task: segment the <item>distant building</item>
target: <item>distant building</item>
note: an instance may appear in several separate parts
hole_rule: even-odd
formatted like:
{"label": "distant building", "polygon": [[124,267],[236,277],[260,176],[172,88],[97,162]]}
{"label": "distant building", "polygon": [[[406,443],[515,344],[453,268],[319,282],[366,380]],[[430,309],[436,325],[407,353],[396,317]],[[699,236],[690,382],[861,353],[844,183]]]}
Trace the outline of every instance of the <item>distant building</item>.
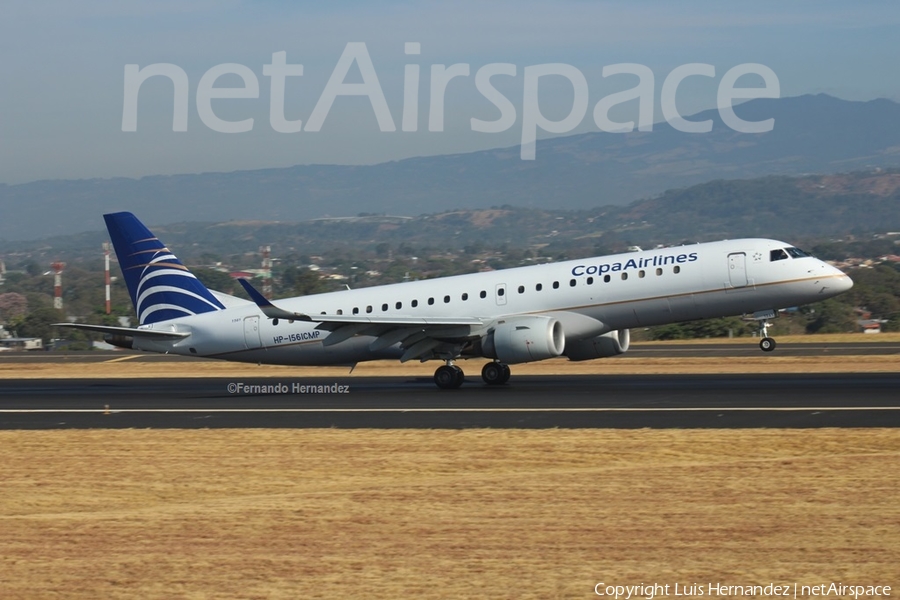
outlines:
{"label": "distant building", "polygon": [[0,339],[0,350],[18,351],[43,350],[42,338],[30,338],[8,337],[6,338]]}
{"label": "distant building", "polygon": [[863,333],[868,334],[876,334],[882,332],[882,325],[888,321],[881,319],[861,319],[857,321]]}

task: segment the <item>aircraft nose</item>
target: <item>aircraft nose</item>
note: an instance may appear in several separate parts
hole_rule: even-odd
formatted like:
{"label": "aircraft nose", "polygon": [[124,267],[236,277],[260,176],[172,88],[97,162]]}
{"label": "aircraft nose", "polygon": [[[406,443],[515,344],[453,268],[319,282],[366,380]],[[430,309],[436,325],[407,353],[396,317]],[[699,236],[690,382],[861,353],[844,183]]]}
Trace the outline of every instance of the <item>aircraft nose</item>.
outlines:
{"label": "aircraft nose", "polygon": [[849,290],[853,287],[854,283],[850,277],[845,274],[840,275],[842,276],[837,277],[837,286],[840,292],[844,292]]}
{"label": "aircraft nose", "polygon": [[839,293],[847,291],[853,287],[854,283],[848,275],[834,266],[828,265],[828,268],[833,271],[834,279],[832,285]]}

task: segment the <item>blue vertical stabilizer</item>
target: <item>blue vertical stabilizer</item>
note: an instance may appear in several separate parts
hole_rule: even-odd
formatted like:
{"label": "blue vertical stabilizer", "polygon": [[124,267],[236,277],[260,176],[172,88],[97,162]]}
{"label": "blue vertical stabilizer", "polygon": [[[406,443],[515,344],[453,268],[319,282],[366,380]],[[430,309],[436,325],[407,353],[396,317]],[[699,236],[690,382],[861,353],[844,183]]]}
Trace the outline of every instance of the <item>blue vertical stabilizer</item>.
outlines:
{"label": "blue vertical stabilizer", "polygon": [[140,323],[142,325],[223,309],[224,307],[210,292],[131,212],[104,214],[104,219]]}

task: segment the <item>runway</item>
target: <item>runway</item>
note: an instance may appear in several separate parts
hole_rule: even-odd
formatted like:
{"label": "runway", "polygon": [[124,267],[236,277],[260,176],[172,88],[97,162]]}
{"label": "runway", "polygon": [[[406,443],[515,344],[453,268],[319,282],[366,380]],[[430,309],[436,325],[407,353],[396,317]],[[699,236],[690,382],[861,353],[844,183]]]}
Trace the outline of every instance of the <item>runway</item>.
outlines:
{"label": "runway", "polygon": [[[173,363],[194,362],[208,360],[194,357],[126,351],[82,351],[78,352],[0,352],[0,364],[45,364],[78,363],[92,364],[120,360],[160,363]],[[763,355],[754,339],[739,343],[687,343],[683,344],[663,343],[645,343],[633,344],[627,353],[629,357],[643,358],[756,357]],[[813,342],[809,343],[779,343],[776,350],[777,356],[793,357],[814,356],[845,356],[900,355],[900,343],[886,342],[831,342]]]}
{"label": "runway", "polygon": [[753,428],[900,427],[900,373],[873,374],[777,375],[662,375],[518,376],[507,386],[492,387],[471,376],[460,390],[437,390],[430,378],[377,377],[311,378],[52,380],[5,380],[0,383],[0,429],[143,428],[417,428]]}

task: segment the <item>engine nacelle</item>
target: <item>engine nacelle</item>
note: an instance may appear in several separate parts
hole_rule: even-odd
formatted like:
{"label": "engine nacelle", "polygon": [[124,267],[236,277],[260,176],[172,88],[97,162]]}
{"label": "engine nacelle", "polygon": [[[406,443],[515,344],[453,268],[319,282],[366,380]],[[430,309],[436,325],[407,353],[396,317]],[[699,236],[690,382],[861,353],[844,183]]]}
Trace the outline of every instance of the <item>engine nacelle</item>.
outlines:
{"label": "engine nacelle", "polygon": [[630,344],[630,330],[616,330],[588,339],[571,342],[566,346],[565,354],[571,361],[578,361],[609,357],[621,354],[627,351]]}
{"label": "engine nacelle", "polygon": [[565,348],[565,336],[562,325],[556,318],[543,316],[525,316],[511,318],[500,322],[495,328],[482,339],[482,352],[485,357],[496,358],[507,365],[541,360],[561,356]]}

